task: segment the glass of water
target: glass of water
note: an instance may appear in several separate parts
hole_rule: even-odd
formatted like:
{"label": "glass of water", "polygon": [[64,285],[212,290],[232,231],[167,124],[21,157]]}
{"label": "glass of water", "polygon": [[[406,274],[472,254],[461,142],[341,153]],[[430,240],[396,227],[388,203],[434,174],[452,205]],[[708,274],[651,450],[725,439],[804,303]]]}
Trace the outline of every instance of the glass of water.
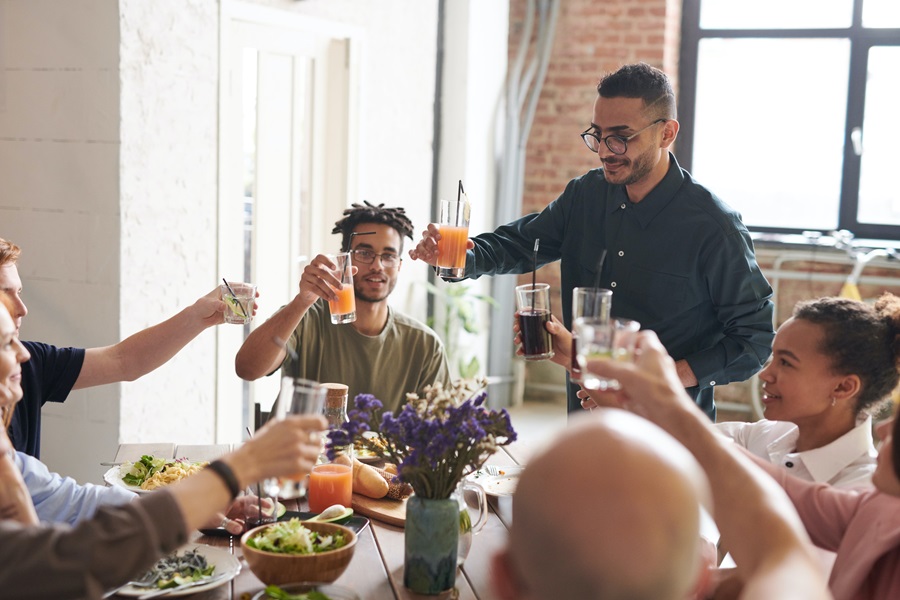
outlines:
{"label": "glass of water", "polygon": [[617,380],[601,377],[587,370],[586,366],[590,360],[609,360],[632,361],[637,335],[641,325],[636,321],[625,319],[608,320],[584,317],[576,320],[574,328],[577,332],[576,351],[576,358],[582,373],[581,385],[586,389],[603,391],[620,389]]}

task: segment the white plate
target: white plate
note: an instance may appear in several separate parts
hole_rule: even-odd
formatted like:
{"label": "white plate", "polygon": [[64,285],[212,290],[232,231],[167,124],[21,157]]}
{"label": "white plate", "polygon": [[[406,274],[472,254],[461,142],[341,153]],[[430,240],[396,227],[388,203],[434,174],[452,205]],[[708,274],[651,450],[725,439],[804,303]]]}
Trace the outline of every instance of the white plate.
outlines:
{"label": "white plate", "polygon": [[130,485],[123,482],[122,477],[131,469],[132,463],[124,463],[126,464],[111,467],[104,475],[103,478],[106,483],[112,486],[120,487],[139,494],[146,494],[153,490],[145,490],[137,486]]}
{"label": "white plate", "polygon": [[497,497],[510,496],[514,494],[520,475],[525,468],[521,466],[496,466],[502,474],[494,476],[488,474],[483,468],[468,476],[469,480],[480,485],[484,489],[486,494]]}
{"label": "white plate", "polygon": [[[178,549],[179,554],[187,550],[196,549],[206,557],[208,563],[216,566],[211,578],[222,577],[211,583],[206,585],[199,585],[179,591],[176,587],[166,595],[173,597],[190,595],[210,590],[223,585],[238,575],[241,569],[241,563],[227,549],[199,544],[188,544]],[[138,597],[156,589],[152,588],[127,586],[118,591],[118,595],[130,597]]]}

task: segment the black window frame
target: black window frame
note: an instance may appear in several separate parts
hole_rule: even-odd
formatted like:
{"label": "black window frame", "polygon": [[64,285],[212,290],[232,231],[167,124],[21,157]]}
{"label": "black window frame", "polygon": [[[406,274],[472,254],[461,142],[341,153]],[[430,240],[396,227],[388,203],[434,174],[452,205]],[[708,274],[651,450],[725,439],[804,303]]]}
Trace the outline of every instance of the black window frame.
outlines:
{"label": "black window frame", "polygon": [[[850,134],[855,127],[862,128],[864,119],[867,67],[869,49],[874,46],[900,46],[900,28],[863,28],[862,23],[863,0],[853,0],[852,24],[846,28],[792,29],[701,29],[700,24],[700,8],[702,0],[683,0],[679,77],[679,120],[681,128],[677,144],[680,165],[692,171],[698,57],[700,41],[705,38],[760,38],[779,39],[813,38],[848,39],[850,44],[847,108],[844,125],[843,160],[837,230],[848,229],[858,238],[900,240],[900,225],[861,223],[857,218],[858,211],[861,157],[855,153]],[[815,228],[788,228],[749,226],[752,231],[789,234],[798,233]]]}

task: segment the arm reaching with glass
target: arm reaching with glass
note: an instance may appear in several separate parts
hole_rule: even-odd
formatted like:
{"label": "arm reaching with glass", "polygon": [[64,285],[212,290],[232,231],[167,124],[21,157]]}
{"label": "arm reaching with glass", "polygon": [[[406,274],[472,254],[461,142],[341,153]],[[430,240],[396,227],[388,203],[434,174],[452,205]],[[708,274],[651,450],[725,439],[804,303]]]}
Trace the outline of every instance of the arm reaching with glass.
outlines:
{"label": "arm reaching with glass", "polygon": [[[270,374],[280,367],[286,354],[284,345],[312,305],[320,298],[333,303],[339,299],[336,290],[341,289],[342,283],[335,272],[337,267],[332,258],[325,254],[319,254],[303,269],[298,292],[291,301],[253,331],[248,336],[235,357],[235,371],[240,378],[251,381]],[[351,267],[351,273],[356,274],[356,267]]]}
{"label": "arm reaching with glass", "polygon": [[692,453],[706,472],[713,492],[716,521],[723,536],[727,538],[744,582],[744,598],[785,598],[790,597],[829,598],[825,581],[804,528],[790,500],[776,483],[726,440],[717,434],[709,420],[685,392],[673,361],[653,332],[644,331],[639,334],[635,361],[630,363],[607,360],[588,361],[587,369],[600,376],[616,379],[622,388],[612,394],[621,406],[655,423],[674,437]]}

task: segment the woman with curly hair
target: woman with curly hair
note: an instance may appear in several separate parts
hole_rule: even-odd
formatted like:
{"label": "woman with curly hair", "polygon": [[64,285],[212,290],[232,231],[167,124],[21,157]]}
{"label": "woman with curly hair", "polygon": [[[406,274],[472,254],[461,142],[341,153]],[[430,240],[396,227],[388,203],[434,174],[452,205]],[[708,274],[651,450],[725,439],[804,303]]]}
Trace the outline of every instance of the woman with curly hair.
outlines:
{"label": "woman with curly hair", "polygon": [[900,298],[885,293],[874,305],[845,298],[829,297],[797,303],[792,316],[777,331],[770,361],[759,374],[763,389],[764,419],[753,423],[719,423],[718,429],[755,455],[781,466],[793,475],[802,479],[844,487],[869,486],[878,456],[872,438],[872,416],[885,406],[900,377],[897,367],[900,346]]}

